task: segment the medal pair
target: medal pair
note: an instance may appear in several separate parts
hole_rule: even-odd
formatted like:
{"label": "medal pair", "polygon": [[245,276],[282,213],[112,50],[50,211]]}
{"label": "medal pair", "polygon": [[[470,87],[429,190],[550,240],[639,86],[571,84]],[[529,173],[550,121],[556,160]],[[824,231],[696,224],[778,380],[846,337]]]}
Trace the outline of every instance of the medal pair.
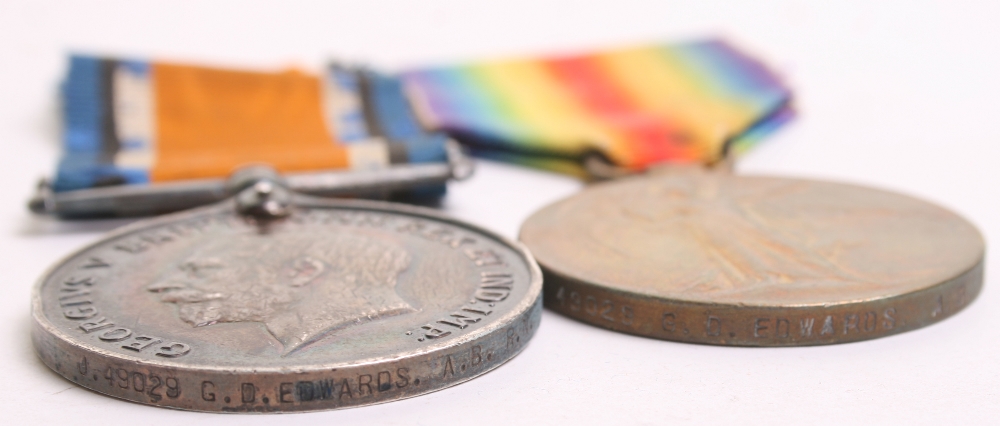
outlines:
{"label": "medal pair", "polygon": [[[724,43],[711,41],[535,59],[519,59],[408,71],[396,77],[344,66],[329,67],[320,77],[297,72],[249,73],[135,61],[75,57],[64,90],[67,113],[66,153],[53,184],[43,183],[31,209],[68,218],[141,215],[196,208],[129,225],[59,263],[37,283],[33,298],[35,348],[45,364],[74,383],[105,394],[145,404],[212,412],[274,412],[319,410],[371,404],[423,394],[479,376],[518,354],[538,328],[542,303],[561,314],[608,329],[667,340],[741,346],[796,346],[858,341],[906,331],[943,319],[970,303],[982,286],[983,239],[974,226],[948,210],[907,196],[857,186],[787,178],[733,175],[726,167],[733,157],[792,116],[789,91],[765,67]],[[426,201],[442,195],[444,181],[468,177],[472,167],[448,136],[482,156],[549,168],[597,180],[613,178],[540,210],[523,224],[520,244],[425,208],[373,201],[325,199],[316,194]]]}

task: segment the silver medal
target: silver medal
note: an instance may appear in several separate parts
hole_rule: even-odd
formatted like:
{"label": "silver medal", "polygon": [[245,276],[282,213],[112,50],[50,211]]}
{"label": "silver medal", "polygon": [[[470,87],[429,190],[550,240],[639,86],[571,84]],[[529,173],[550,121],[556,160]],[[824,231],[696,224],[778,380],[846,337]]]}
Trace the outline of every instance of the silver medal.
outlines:
{"label": "silver medal", "polygon": [[151,405],[210,412],[280,412],[320,410],[374,404],[423,394],[468,380],[495,368],[520,352],[538,327],[541,309],[541,272],[523,246],[484,230],[448,218],[432,210],[379,202],[331,200],[294,195],[268,182],[262,182],[220,204],[140,222],[120,230],[62,261],[41,278],[33,292],[34,346],[46,365],[76,384],[113,397]]}

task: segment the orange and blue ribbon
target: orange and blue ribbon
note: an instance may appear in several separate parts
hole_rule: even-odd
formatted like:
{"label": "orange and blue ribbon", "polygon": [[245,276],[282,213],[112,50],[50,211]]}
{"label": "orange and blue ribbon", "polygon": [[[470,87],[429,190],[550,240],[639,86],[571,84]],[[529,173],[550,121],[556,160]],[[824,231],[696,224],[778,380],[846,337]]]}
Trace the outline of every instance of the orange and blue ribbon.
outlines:
{"label": "orange and blue ribbon", "polygon": [[[726,43],[714,40],[674,45],[650,45],[577,55],[514,59],[411,70],[396,76],[335,64],[316,76],[299,71],[251,72],[166,63],[73,56],[62,89],[64,112],[64,152],[53,187],[57,191],[112,185],[223,177],[244,164],[266,163],[283,172],[382,167],[397,163],[445,161],[444,144],[449,134],[482,156],[578,173],[584,158],[595,154],[624,169],[639,170],[660,162],[715,162],[727,146],[743,150],[792,118],[791,93],[773,71]],[[435,196],[443,194],[443,187],[418,192]]]}
{"label": "orange and blue ribbon", "polygon": [[[331,65],[322,75],[311,75],[295,70],[272,72],[251,72],[166,63],[73,56],[62,89],[64,113],[64,152],[53,186],[56,192],[100,186],[225,177],[243,165],[265,163],[282,172],[389,167],[393,163],[446,162],[444,147],[447,134],[423,130],[409,106],[400,79],[363,69]],[[409,191],[418,197],[442,195],[444,186]]]}

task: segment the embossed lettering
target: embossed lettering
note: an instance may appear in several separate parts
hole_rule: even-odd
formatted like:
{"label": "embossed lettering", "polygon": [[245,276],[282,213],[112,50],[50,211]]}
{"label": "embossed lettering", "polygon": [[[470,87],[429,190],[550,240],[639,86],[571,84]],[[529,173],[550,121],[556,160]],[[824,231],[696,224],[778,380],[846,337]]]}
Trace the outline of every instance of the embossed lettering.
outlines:
{"label": "embossed lettering", "polygon": [[76,320],[83,320],[92,318],[98,314],[98,309],[90,305],[85,307],[79,307],[68,309],[63,311],[64,316],[69,319]]}
{"label": "embossed lettering", "polygon": [[306,381],[300,381],[295,384],[296,391],[298,395],[298,399],[301,401],[310,401],[314,399],[314,387],[312,382]]}
{"label": "embossed lettering", "polygon": [[141,241],[126,241],[115,245],[114,249],[118,250],[133,254],[137,254],[142,252],[148,249],[149,245]]}
{"label": "embossed lettering", "polygon": [[216,401],[216,396],[214,392],[215,386],[213,382],[209,381],[203,381],[201,387],[201,396],[204,401]]}
{"label": "embossed lettering", "polygon": [[609,300],[604,300],[602,304],[602,309],[600,315],[603,319],[613,322],[616,320],[611,315],[612,310],[613,312],[614,307],[613,303]]}
{"label": "embossed lettering", "polygon": [[426,232],[425,236],[430,239],[436,241],[446,242],[451,241],[454,237],[454,231],[449,229],[443,228],[432,230]]}
{"label": "embossed lettering", "polygon": [[825,318],[823,326],[821,330],[820,335],[833,334],[834,332],[833,321],[832,316],[828,316]]}
{"label": "embossed lettering", "polygon": [[864,331],[869,332],[874,331],[876,327],[877,323],[877,313],[872,311],[866,313],[864,319],[863,323],[861,325]]}
{"label": "embossed lettering", "polygon": [[506,346],[509,348],[514,347],[519,345],[520,340],[519,336],[514,328],[509,328],[507,331],[507,341]]}
{"label": "embossed lettering", "polygon": [[446,243],[446,244],[454,238],[454,234],[453,230],[442,228],[427,230],[419,234],[420,235],[429,240],[434,241]]}
{"label": "embossed lettering", "polygon": [[175,237],[182,237],[186,236],[191,235],[197,232],[204,232],[204,224],[192,223],[185,223],[183,224],[171,225],[166,228],[165,232]]}
{"label": "embossed lettering", "polygon": [[244,403],[253,403],[256,399],[256,387],[251,383],[241,383],[241,401]]}
{"label": "embossed lettering", "polygon": [[769,318],[757,318],[754,322],[753,333],[754,337],[766,337],[766,331],[768,327],[770,320]]}
{"label": "embossed lettering", "polygon": [[356,213],[355,216],[357,225],[363,226],[378,227],[383,227],[386,223],[386,217],[379,215],[368,213]]}
{"label": "embossed lettering", "polygon": [[454,249],[458,248],[464,245],[475,244],[477,240],[467,237],[463,237],[459,238],[453,239],[447,242],[449,246]]}
{"label": "embossed lettering", "polygon": [[482,347],[479,345],[473,345],[471,352],[471,364],[474,366],[478,366],[482,361]]}
{"label": "embossed lettering", "polygon": [[84,286],[88,287],[93,286],[95,282],[94,278],[90,277],[79,278],[75,277],[71,277],[63,282],[63,287],[59,291],[69,291],[69,287]]}
{"label": "embossed lettering", "polygon": [[582,298],[580,294],[574,291],[570,292],[570,303],[571,301],[570,309],[573,311],[580,311],[582,304]]}
{"label": "embossed lettering", "polygon": [[409,383],[410,380],[408,368],[398,368],[396,373],[399,378],[400,376],[401,381],[397,381],[396,384],[397,387],[400,388],[406,387]]}
{"label": "embossed lettering", "polygon": [[814,324],[814,318],[799,319],[800,327],[800,336],[807,337],[812,335],[812,331]]}
{"label": "embossed lettering", "polygon": [[141,240],[156,245],[172,241],[176,238],[162,231],[157,231],[144,234],[139,237]]}
{"label": "embossed lettering", "polygon": [[597,299],[593,296],[586,296],[584,300],[584,308],[585,312],[594,317],[598,312],[598,306]]}
{"label": "embossed lettering", "polygon": [[150,336],[140,335],[132,338],[133,342],[123,345],[122,348],[123,348],[140,352],[144,349],[148,347],[162,342],[162,339]]}
{"label": "embossed lettering", "polygon": [[788,319],[782,318],[777,318],[775,322],[775,336],[779,338],[785,338],[789,337],[790,331],[790,323]]}
{"label": "embossed lettering", "polygon": [[448,319],[440,320],[437,322],[439,323],[451,326],[460,329],[465,329],[469,324],[473,324],[481,320],[481,318],[472,317],[464,315],[460,313],[452,313]]}
{"label": "embossed lettering", "polygon": [[426,226],[424,223],[415,221],[407,222],[397,228],[397,232],[408,233],[416,233],[424,229]]}
{"label": "embossed lettering", "polygon": [[345,394],[349,398],[353,398],[353,394],[350,387],[349,383],[347,379],[343,379],[341,383],[338,398],[342,400]]}
{"label": "embossed lettering", "polygon": [[378,392],[382,392],[390,390],[392,387],[392,380],[391,373],[387,371],[381,371],[376,375],[377,385]]}
{"label": "embossed lettering", "polygon": [[505,264],[499,254],[490,249],[474,249],[470,248],[465,250],[465,254],[478,266],[482,267],[487,266],[501,266]]}
{"label": "embossed lettering", "polygon": [[60,306],[65,307],[75,306],[88,305],[92,304],[92,301],[88,299],[82,300],[60,300]]}
{"label": "embossed lettering", "polygon": [[119,368],[115,370],[115,374],[118,379],[118,386],[124,389],[128,389],[129,385],[129,375],[127,370]]}
{"label": "embossed lettering", "polygon": [[721,333],[721,321],[717,316],[708,315],[706,322],[706,336],[719,336]]}
{"label": "embossed lettering", "polygon": [[859,319],[858,315],[854,314],[849,314],[845,316],[843,334],[848,334],[849,330],[854,329],[852,330],[858,331],[858,323]]}
{"label": "embossed lettering", "polygon": [[155,391],[162,386],[162,381],[159,376],[154,375],[150,375],[149,381],[152,385],[147,394],[153,402],[157,402],[162,399],[162,395]]}
{"label": "embossed lettering", "polygon": [[895,318],[896,310],[893,308],[887,308],[883,314],[883,328],[890,330],[894,328],[895,324]]}
{"label": "embossed lettering", "polygon": [[284,403],[291,403],[295,401],[291,399],[293,392],[294,384],[289,382],[284,382],[279,384],[279,402]]}
{"label": "embossed lettering", "polygon": [[489,303],[492,302],[500,302],[506,299],[510,295],[510,290],[500,289],[477,289],[473,296],[478,300]]}
{"label": "embossed lettering", "polygon": [[80,322],[80,329],[85,333],[90,333],[110,327],[114,326],[116,324],[109,322],[107,318],[101,316],[101,319],[90,321]]}
{"label": "embossed lettering", "polygon": [[[66,299],[60,301],[60,306],[65,307],[75,306],[88,305],[92,304],[92,301],[88,299],[78,300],[64,300]],[[88,294],[82,294],[85,296]]]}
{"label": "embossed lettering", "polygon": [[451,332],[438,329],[432,325],[428,324],[420,327],[426,331],[424,334],[425,338],[430,339],[435,339],[445,337],[451,334]]}
{"label": "embossed lettering", "polygon": [[165,378],[165,384],[167,388],[166,396],[171,399],[175,399],[180,396],[181,392],[178,380],[172,377]]}
{"label": "embossed lettering", "polygon": [[621,312],[622,318],[621,323],[625,325],[632,325],[634,316],[634,313],[632,308],[628,306],[621,306]]}
{"label": "embossed lettering", "polygon": [[142,393],[145,389],[146,379],[145,375],[139,372],[134,372],[131,374],[132,382],[131,380],[132,388],[134,391]]}
{"label": "embossed lettering", "polygon": [[133,332],[129,328],[117,327],[110,330],[108,330],[98,336],[100,340],[111,342],[121,341],[131,336]]}
{"label": "embossed lettering", "polygon": [[676,330],[676,317],[674,313],[664,312],[661,319],[661,325],[664,331],[673,332]]}
{"label": "embossed lettering", "polygon": [[448,356],[443,371],[442,378],[446,378],[450,376],[454,376],[455,375],[454,368],[452,361],[452,357]]}
{"label": "embossed lettering", "polygon": [[476,314],[483,316],[487,316],[491,314],[493,311],[489,309],[476,307],[463,307],[462,310],[468,312]]}
{"label": "embossed lettering", "polygon": [[426,223],[415,221],[410,221],[396,228],[400,232],[409,233],[420,236],[431,241],[435,241],[445,244],[449,247],[454,249],[466,245],[473,244],[477,241],[471,238],[457,235],[454,230],[445,228],[432,228]]}
{"label": "embossed lettering", "polygon": [[96,257],[90,257],[82,264],[81,264],[80,268],[85,269],[98,268],[103,267],[107,267],[111,266],[100,258]]}
{"label": "embossed lettering", "polygon": [[513,288],[514,281],[513,274],[505,272],[481,272],[481,288],[500,288],[509,290]]}
{"label": "embossed lettering", "polygon": [[104,378],[108,380],[108,386],[114,386],[114,368],[110,366],[105,370],[104,377]]}
{"label": "embossed lettering", "polygon": [[173,342],[167,345],[159,347],[155,353],[158,356],[164,357],[171,358],[182,356],[190,352],[191,348],[185,344]]}
{"label": "embossed lettering", "polygon": [[109,367],[108,372],[105,377],[109,379],[109,386],[114,386],[115,380],[117,377],[117,385],[122,388],[128,388],[128,372],[125,370],[120,368],[116,369]]}
{"label": "embossed lettering", "polygon": [[327,399],[332,398],[335,386],[336,385],[334,380],[322,380],[317,382],[314,388],[317,398],[322,399]]}
{"label": "embossed lettering", "polygon": [[368,374],[359,375],[358,380],[359,384],[358,385],[359,396],[373,395],[373,391],[371,387],[372,380],[372,376]]}
{"label": "embossed lettering", "polygon": [[83,295],[89,295],[90,291],[89,287],[77,287],[65,286],[60,288],[60,293],[59,300],[65,300]]}
{"label": "embossed lettering", "polygon": [[61,294],[58,299],[61,307],[76,306],[86,304],[90,304],[93,302],[88,298],[83,298],[91,295],[90,290],[82,287],[65,287],[60,289]]}

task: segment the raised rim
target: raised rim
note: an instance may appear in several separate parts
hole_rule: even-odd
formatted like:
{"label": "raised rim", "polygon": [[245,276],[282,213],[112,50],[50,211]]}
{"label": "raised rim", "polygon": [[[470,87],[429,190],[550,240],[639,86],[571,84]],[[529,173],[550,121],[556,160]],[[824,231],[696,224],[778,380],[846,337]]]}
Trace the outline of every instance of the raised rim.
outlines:
{"label": "raised rim", "polygon": [[[457,338],[431,344],[405,354],[367,358],[346,362],[277,367],[267,366],[214,367],[201,364],[189,364],[168,360],[157,360],[157,367],[192,373],[210,373],[271,375],[320,373],[338,369],[350,369],[432,356],[450,348],[463,347],[473,342],[484,340],[521,319],[531,316],[533,310],[540,308],[542,296],[542,271],[525,245],[483,228],[451,217],[433,209],[380,201],[331,199],[296,194],[293,199],[294,206],[304,208],[335,209],[340,208],[352,210],[400,214],[437,221],[465,229],[491,239],[515,252],[528,267],[529,281],[524,297],[514,305],[503,315],[491,319],[491,324]],[[44,315],[41,298],[42,287],[59,268],[87,251],[114,239],[197,216],[232,211],[234,202],[230,199],[215,204],[135,222],[112,231],[100,239],[65,256],[48,268],[35,283],[32,290],[33,339],[74,345],[104,361],[136,365],[148,364],[148,360],[137,356],[110,351],[65,333]],[[507,362],[521,352],[534,334],[534,329],[518,349],[489,368],[466,377],[456,379],[447,384],[400,397],[341,407],[296,408],[294,412],[329,410],[374,404],[412,397],[443,389],[472,379],[486,373]],[[212,412],[218,412],[164,404],[157,404],[134,399],[118,397],[82,383],[78,383],[83,387],[99,393],[127,401],[167,408]],[[37,354],[40,345],[36,340],[33,345]]]}

